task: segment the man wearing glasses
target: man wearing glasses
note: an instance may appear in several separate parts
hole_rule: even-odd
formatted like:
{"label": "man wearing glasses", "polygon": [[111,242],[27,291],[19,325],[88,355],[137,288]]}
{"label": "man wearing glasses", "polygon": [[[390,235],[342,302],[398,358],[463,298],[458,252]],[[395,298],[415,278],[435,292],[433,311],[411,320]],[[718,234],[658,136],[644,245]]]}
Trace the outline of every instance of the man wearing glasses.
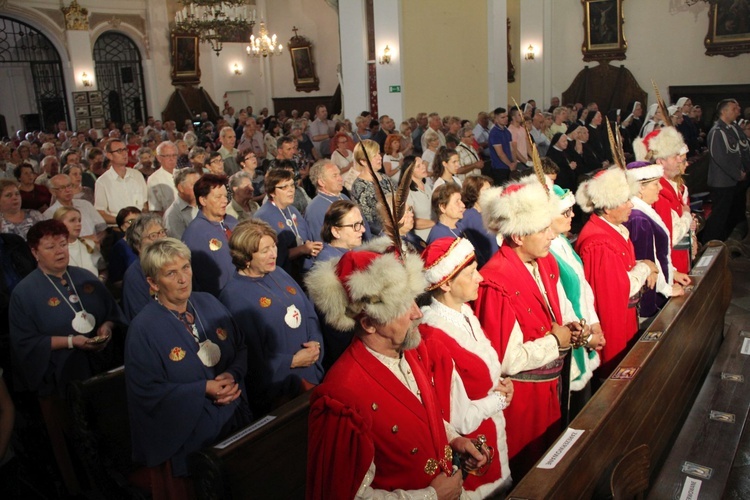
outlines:
{"label": "man wearing glasses", "polygon": [[148,189],[143,176],[139,171],[127,167],[128,151],[124,143],[118,139],[110,139],[105,146],[105,154],[111,165],[97,180],[95,186],[95,207],[108,224],[116,224],[116,215],[120,209],[130,206],[141,208],[143,212],[148,210]]}
{"label": "man wearing glasses", "polygon": [[174,171],[176,167],[178,154],[176,146],[172,142],[166,141],[161,143],[157,147],[156,153],[160,168],[153,173],[148,179],[147,183],[148,191],[148,203],[151,211],[163,215],[166,210],[173,202],[178,194],[174,182]]}
{"label": "man wearing glasses", "polygon": [[80,236],[84,238],[90,238],[96,240],[103,238],[107,225],[105,221],[100,214],[89,201],[81,199],[74,199],[74,193],[72,181],[68,175],[64,174],[60,174],[51,178],[49,182],[49,186],[56,199],[55,203],[48,208],[43,214],[45,219],[49,219],[53,218],[55,212],[61,207],[70,207],[75,208],[81,213],[81,224],[82,224]]}

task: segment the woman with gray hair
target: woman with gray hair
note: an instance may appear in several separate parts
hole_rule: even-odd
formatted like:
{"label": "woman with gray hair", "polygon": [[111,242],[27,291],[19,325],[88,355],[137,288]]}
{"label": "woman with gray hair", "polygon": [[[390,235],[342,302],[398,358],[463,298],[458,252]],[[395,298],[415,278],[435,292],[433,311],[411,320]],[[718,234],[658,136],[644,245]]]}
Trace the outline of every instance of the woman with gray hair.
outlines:
{"label": "woman with gray hair", "polygon": [[163,222],[162,217],[154,213],[143,213],[126,229],[126,240],[133,250],[139,256],[139,260],[134,261],[127,270],[123,277],[122,305],[123,311],[128,319],[132,320],[144,306],[151,302],[151,297],[146,277],[141,265],[140,257],[150,245],[166,237],[166,232]]}
{"label": "woman with gray hair", "polygon": [[229,187],[232,194],[231,201],[226,209],[226,213],[234,217],[240,222],[244,220],[252,218],[260,206],[253,199],[254,190],[251,175],[245,171],[241,171],[232,175],[229,180]]}
{"label": "woman with gray hair", "polygon": [[236,329],[230,313],[211,294],[192,291],[191,252],[184,243],[172,238],[166,238],[147,247],[141,256],[142,267],[155,300],[149,302],[131,323],[126,339],[125,352],[126,384],[134,460],[151,468],[152,483],[161,483],[182,498],[187,498],[190,484],[182,478],[188,474],[186,458],[189,454],[213,443],[249,422],[251,417],[244,391],[244,381],[247,369],[247,358],[244,340]]}

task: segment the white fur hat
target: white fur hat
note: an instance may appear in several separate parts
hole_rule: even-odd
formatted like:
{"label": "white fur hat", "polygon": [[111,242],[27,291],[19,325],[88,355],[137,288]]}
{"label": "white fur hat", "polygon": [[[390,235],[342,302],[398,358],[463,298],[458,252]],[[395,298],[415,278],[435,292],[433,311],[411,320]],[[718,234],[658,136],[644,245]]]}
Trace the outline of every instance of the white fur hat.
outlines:
{"label": "white fur hat", "polygon": [[628,172],[636,181],[643,182],[661,178],[663,175],[663,167],[660,165],[645,161],[639,161],[637,162],[632,162],[627,165]]}
{"label": "white fur hat", "polygon": [[381,253],[363,250],[349,251],[339,258],[317,263],[307,275],[305,282],[310,297],[315,305],[324,315],[327,322],[336,329],[342,331],[352,331],[356,325],[356,317],[362,313],[380,323],[387,323],[406,313],[412,305],[412,301],[425,290],[427,284],[424,277],[422,260],[416,255],[406,254],[402,263],[393,253]]}
{"label": "white fur hat", "polygon": [[665,127],[663,128],[654,130],[642,139],[638,138],[633,142],[633,147],[637,161],[651,161],[657,159],[664,159],[675,155],[688,153],[688,148],[681,134],[673,127]]}
{"label": "white fur hat", "polygon": [[617,167],[611,167],[605,170],[601,170],[579,185],[576,195],[577,202],[584,212],[590,213],[596,209],[613,209],[623,204],[640,191],[640,186],[627,172]]}
{"label": "white fur hat", "polygon": [[538,181],[527,180],[529,181],[507,184],[504,188],[498,187],[484,190],[479,201],[485,226],[491,231],[505,237],[510,235],[523,236],[538,232],[548,227],[557,211],[557,202],[549,197],[546,191]]}

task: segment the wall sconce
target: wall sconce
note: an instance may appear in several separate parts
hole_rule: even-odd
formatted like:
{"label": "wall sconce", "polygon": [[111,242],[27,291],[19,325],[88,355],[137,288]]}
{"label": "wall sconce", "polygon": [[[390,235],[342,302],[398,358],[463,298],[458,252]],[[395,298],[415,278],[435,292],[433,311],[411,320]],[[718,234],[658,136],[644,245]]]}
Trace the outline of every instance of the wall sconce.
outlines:
{"label": "wall sconce", "polygon": [[242,68],[237,64],[239,63],[235,63],[233,67],[233,71],[235,75],[239,75],[238,76],[242,74]]}
{"label": "wall sconce", "polygon": [[81,81],[83,86],[86,87],[91,87],[92,85],[92,83],[88,76],[86,72],[83,72],[81,76]]}
{"label": "wall sconce", "polygon": [[384,50],[383,54],[379,60],[380,65],[385,64],[390,64],[391,59],[390,50],[389,46],[387,44]]}
{"label": "wall sconce", "polygon": [[534,60],[535,58],[535,51],[534,46],[530,44],[527,49],[527,51],[525,55],[525,59],[528,60]]}

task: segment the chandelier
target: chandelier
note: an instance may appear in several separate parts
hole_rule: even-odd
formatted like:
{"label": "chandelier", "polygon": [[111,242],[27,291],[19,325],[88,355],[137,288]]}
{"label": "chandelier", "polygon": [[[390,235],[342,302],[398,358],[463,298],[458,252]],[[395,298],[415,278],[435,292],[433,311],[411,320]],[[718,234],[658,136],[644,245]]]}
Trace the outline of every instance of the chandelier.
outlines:
{"label": "chandelier", "polygon": [[223,42],[230,41],[240,42],[247,39],[247,35],[252,32],[256,17],[255,10],[251,10],[244,0],[178,0],[185,6],[175,14],[175,25],[177,31],[194,34],[202,41],[209,43],[218,57],[223,47]]}
{"label": "chandelier", "polygon": [[258,39],[253,35],[250,36],[250,45],[246,47],[247,54],[257,57],[267,57],[270,55],[279,55],[282,53],[283,47],[281,43],[276,46],[277,37],[274,33],[270,38],[269,36],[265,24],[262,20],[260,23],[259,34]]}

